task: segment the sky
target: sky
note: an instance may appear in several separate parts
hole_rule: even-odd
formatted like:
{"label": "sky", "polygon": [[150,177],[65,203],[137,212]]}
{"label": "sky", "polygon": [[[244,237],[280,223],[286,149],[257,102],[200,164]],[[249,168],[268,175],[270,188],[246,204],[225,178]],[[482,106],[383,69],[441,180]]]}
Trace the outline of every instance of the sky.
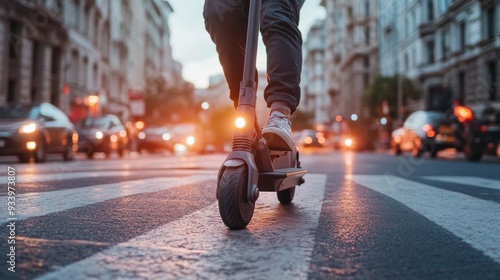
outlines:
{"label": "sky", "polygon": [[[174,10],[169,20],[171,31],[171,42],[174,59],[183,64],[183,75],[184,79],[192,83],[198,88],[207,88],[210,75],[222,74],[222,71],[214,45],[205,29],[203,15],[202,16],[204,0],[168,0]],[[325,9],[319,5],[320,0],[306,0],[301,12],[299,27],[305,40],[309,29],[317,19],[325,18]],[[265,53],[265,49],[261,39],[260,41],[257,62],[257,68],[262,71],[265,71],[266,60]]]}

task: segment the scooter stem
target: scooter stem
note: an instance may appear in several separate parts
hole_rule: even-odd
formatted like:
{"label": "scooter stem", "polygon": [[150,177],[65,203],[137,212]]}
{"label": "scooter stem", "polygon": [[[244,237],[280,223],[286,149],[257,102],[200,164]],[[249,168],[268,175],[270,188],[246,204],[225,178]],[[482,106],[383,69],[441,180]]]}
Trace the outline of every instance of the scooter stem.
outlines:
{"label": "scooter stem", "polygon": [[244,128],[235,130],[234,132],[232,145],[233,151],[241,151],[252,152],[253,144],[255,140],[255,135],[259,133],[259,129],[256,125],[256,103],[257,93],[256,68],[256,62],[258,43],[258,38],[260,23],[260,16],[261,0],[250,0],[249,9],[249,14],[245,54],[243,77],[240,87],[239,99],[238,103],[237,112],[238,117],[243,117],[246,121],[248,125]]}
{"label": "scooter stem", "polygon": [[258,43],[258,37],[260,25],[260,16],[261,0],[250,0],[249,9],[249,18],[248,22],[246,43],[245,58],[243,77],[243,83],[250,81],[256,82],[255,72]]}

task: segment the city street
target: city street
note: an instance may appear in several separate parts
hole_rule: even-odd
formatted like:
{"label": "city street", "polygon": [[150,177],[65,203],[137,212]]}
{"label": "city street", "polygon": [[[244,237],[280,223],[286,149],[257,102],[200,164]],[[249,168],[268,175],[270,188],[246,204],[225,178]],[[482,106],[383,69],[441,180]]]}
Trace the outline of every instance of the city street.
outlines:
{"label": "city street", "polygon": [[[15,170],[15,213],[9,217],[7,188],[1,188],[1,237],[0,242],[1,262],[0,279],[180,279],[498,279],[500,272],[500,157],[485,157],[481,162],[471,163],[452,151],[442,151],[435,160],[428,157],[413,159],[409,154],[397,157],[387,152],[360,153],[325,150],[301,150],[302,166],[309,170],[304,185],[297,187],[292,205],[280,205],[274,193],[260,193],[252,220],[245,230],[229,231],[220,219],[215,193],[217,172],[226,155],[173,155],[167,154],[127,155],[121,160],[116,154],[107,159],[98,155],[93,161],[82,157],[68,163],[53,155],[43,164],[18,164],[15,158],[0,158],[0,180],[4,186],[11,180],[8,167]],[[11,246],[9,236],[15,235],[15,272],[8,271]]]}

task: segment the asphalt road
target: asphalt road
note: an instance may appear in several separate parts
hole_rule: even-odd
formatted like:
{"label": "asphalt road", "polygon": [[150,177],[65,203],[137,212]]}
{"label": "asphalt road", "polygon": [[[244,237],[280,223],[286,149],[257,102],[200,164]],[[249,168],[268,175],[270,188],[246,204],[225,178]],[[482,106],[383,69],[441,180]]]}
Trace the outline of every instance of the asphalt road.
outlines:
{"label": "asphalt road", "polygon": [[[14,158],[0,158],[0,208],[0,255],[0,279],[313,279],[500,279],[500,158],[488,157],[477,163],[469,163],[460,155],[445,151],[436,159],[414,159],[407,155],[396,157],[386,153],[359,153],[322,150],[302,150],[301,163],[308,171],[305,184],[297,188],[293,204],[280,206],[275,193],[261,193],[252,221],[245,230],[229,231],[221,221],[215,196],[217,172],[226,155],[152,155],[90,160],[82,158],[69,163],[61,162],[56,156],[43,164],[18,164]],[[14,215],[9,215],[7,184],[16,179]],[[11,246],[15,246],[15,273],[7,270],[13,266]],[[15,168],[15,178],[9,178],[8,167]]]}

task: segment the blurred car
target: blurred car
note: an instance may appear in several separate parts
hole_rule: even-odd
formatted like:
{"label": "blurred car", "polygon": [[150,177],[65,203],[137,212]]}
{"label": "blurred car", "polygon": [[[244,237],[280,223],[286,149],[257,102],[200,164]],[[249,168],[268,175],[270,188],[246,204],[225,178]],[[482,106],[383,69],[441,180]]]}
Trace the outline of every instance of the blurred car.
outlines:
{"label": "blurred car", "polygon": [[151,153],[158,151],[169,151],[173,154],[173,143],[172,136],[169,129],[163,126],[153,127],[147,127],[141,131],[137,134],[138,142],[138,151],[141,152],[145,150]]}
{"label": "blurred car", "polygon": [[77,128],[79,133],[78,151],[81,152],[86,153],[88,158],[92,158],[96,152],[101,152],[108,156],[115,150],[121,158],[123,156],[129,140],[126,130],[124,126],[117,116],[111,114],[106,116],[96,117],[91,117],[84,119],[77,124]]}
{"label": "blurred car", "polygon": [[201,128],[197,124],[191,123],[185,123],[181,124],[173,125],[169,127],[171,134],[174,153],[183,153],[188,152],[192,153],[203,154],[210,151],[210,147],[207,143],[205,134]]}
{"label": "blurred car", "polygon": [[294,141],[295,145],[305,147],[324,147],[326,141],[324,133],[314,130],[310,129],[306,129],[301,131],[294,134]]}
{"label": "blurred car", "polygon": [[455,139],[451,123],[447,121],[444,113],[431,111],[416,111],[409,116],[404,123],[403,127],[393,131],[391,139],[391,146],[395,154],[399,155],[403,152],[412,152],[413,156],[420,157],[426,152],[430,153],[431,157],[436,157],[438,152],[443,149],[455,147]]}
{"label": "blurred car", "polygon": [[20,162],[28,162],[33,156],[36,163],[46,161],[46,154],[51,153],[59,153],[63,155],[64,160],[72,160],[74,151],[78,140],[78,136],[74,126],[62,111],[50,103],[40,103],[31,105],[25,104],[7,104],[0,107],[0,155],[13,155],[18,156]]}

